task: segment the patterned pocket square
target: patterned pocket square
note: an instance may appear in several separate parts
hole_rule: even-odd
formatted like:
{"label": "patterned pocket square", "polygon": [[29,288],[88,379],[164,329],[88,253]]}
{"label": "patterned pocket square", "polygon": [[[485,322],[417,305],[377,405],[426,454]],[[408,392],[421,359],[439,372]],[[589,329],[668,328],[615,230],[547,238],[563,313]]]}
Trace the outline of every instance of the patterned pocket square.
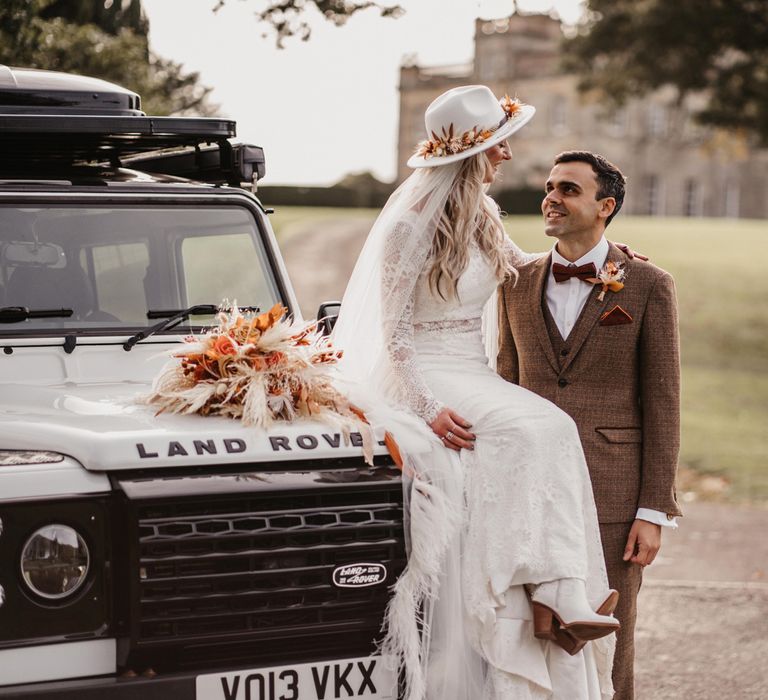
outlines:
{"label": "patterned pocket square", "polygon": [[599,325],[608,326],[630,324],[633,320],[631,315],[620,306],[616,305],[611,309],[602,314],[599,321]]}

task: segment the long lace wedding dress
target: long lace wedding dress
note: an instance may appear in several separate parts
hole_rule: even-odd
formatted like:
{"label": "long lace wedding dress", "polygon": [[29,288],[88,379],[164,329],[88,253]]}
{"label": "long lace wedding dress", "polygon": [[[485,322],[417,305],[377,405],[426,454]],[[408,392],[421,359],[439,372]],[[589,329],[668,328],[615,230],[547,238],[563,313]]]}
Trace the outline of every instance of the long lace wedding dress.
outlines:
{"label": "long lace wedding dress", "polygon": [[[467,267],[458,281],[458,298],[446,301],[433,295],[428,286],[426,256],[416,254],[420,221],[408,215],[388,223],[379,252],[380,275],[372,284],[381,290],[383,330],[356,328],[344,323],[336,339],[343,348],[361,333],[380,334],[386,345],[382,356],[368,368],[385,363],[383,391],[429,423],[445,405],[469,421],[477,437],[474,450],[448,451],[430,431],[430,453],[417,455],[410,465],[440,490],[447,503],[443,515],[423,517],[412,494],[410,527],[412,550],[409,566],[395,587],[384,650],[404,657],[410,699],[438,700],[601,700],[612,697],[611,672],[614,635],[589,643],[573,657],[554,644],[534,638],[531,606],[523,586],[563,578],[583,578],[593,608],[601,603],[608,588],[591,485],[575,423],[555,405],[525,389],[504,381],[489,366],[482,335],[483,308],[497,290],[497,279],[478,246],[472,246]],[[530,259],[510,241],[505,245],[514,266]],[[437,500],[429,496],[420,500],[429,509]]]}

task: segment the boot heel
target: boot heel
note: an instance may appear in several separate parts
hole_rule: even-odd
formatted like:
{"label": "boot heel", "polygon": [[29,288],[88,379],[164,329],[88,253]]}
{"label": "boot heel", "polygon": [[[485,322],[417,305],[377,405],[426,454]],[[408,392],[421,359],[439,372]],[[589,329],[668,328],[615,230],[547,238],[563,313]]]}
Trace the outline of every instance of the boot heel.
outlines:
{"label": "boot heel", "polygon": [[555,621],[552,611],[547,607],[534,601],[532,605],[533,611],[534,633],[535,638],[550,640],[552,641],[556,640],[555,629]]}

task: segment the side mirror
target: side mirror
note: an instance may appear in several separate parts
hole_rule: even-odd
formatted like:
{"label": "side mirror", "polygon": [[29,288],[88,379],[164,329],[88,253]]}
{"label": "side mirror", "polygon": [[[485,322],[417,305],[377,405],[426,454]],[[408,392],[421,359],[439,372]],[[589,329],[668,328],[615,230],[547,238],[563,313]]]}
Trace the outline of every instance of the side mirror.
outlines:
{"label": "side mirror", "polygon": [[341,309],[341,301],[328,301],[320,304],[316,317],[318,321],[318,327],[325,336],[329,335],[333,329]]}

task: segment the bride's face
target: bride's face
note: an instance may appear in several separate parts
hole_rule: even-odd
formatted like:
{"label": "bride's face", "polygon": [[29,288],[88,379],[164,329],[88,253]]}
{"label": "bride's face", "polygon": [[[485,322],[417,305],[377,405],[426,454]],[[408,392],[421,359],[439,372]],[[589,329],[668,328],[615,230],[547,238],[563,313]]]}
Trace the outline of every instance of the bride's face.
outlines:
{"label": "bride's face", "polygon": [[485,184],[489,184],[493,182],[498,174],[498,170],[502,162],[513,158],[507,141],[503,141],[493,146],[485,151],[488,163],[484,179]]}

